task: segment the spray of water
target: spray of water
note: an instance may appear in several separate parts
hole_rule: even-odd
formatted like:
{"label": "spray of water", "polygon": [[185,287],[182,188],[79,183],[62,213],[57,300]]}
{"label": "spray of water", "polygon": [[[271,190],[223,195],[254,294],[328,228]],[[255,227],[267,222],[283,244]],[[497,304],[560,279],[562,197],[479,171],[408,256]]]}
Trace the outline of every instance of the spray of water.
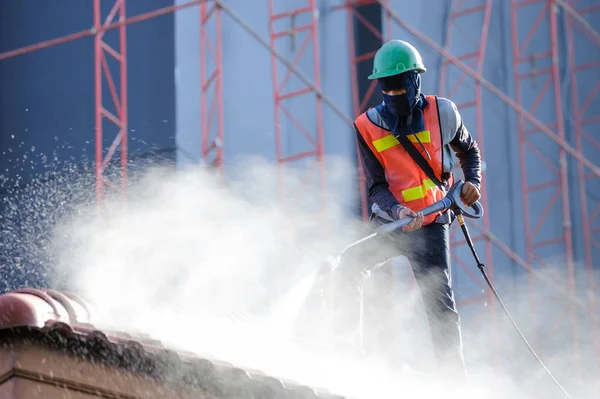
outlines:
{"label": "spray of water", "polygon": [[[96,325],[149,334],[173,347],[209,357],[356,398],[420,397],[425,398],[488,398],[492,399],[530,397],[559,397],[532,360],[523,355],[523,347],[509,328],[496,325],[503,360],[516,375],[529,374],[536,383],[527,396],[517,390],[509,373],[502,375],[478,360],[490,351],[486,341],[490,331],[486,326],[465,333],[471,378],[468,386],[438,382],[434,369],[417,370],[407,359],[431,358],[424,314],[407,265],[400,259],[395,277],[380,273],[366,283],[371,299],[387,295],[388,311],[396,317],[377,333],[397,338],[386,359],[376,355],[364,357],[324,349],[314,342],[328,338],[327,324],[322,321],[319,306],[309,307],[312,318],[305,315],[302,330],[311,332],[312,348],[295,338],[300,309],[317,282],[317,271],[328,254],[335,254],[348,243],[361,236],[359,225],[343,205],[349,173],[353,168],[342,161],[329,160],[331,192],[327,202],[328,237],[320,235],[325,218],[319,215],[321,200],[317,191],[303,185],[303,175],[291,170],[285,171],[286,186],[296,190],[280,193],[277,184],[278,172],[274,166],[255,160],[245,160],[242,174],[226,182],[201,170],[193,169],[178,171],[157,167],[145,173],[131,186],[126,208],[118,200],[107,198],[100,218],[93,205],[86,203],[54,226],[53,242],[59,247],[57,278],[63,286],[80,291],[96,305]],[[553,348],[548,363],[559,376],[565,375],[568,365],[557,371],[562,362],[561,347]],[[585,389],[582,382],[567,381],[566,387]],[[367,338],[376,342],[378,335],[372,334]],[[508,295],[506,301],[509,306],[515,304]],[[527,319],[516,312],[517,320]]]}

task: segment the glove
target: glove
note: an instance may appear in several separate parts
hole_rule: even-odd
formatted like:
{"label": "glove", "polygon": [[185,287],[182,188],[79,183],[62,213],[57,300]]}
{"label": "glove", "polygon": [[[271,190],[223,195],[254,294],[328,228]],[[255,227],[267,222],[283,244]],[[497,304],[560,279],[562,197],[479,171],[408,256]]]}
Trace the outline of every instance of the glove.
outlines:
{"label": "glove", "polygon": [[390,211],[391,215],[390,215],[394,220],[398,220],[403,218],[407,216],[413,217],[413,220],[402,228],[404,231],[409,232],[416,230],[422,227],[424,217],[422,212],[417,213],[409,208],[396,204],[398,205],[393,205]]}

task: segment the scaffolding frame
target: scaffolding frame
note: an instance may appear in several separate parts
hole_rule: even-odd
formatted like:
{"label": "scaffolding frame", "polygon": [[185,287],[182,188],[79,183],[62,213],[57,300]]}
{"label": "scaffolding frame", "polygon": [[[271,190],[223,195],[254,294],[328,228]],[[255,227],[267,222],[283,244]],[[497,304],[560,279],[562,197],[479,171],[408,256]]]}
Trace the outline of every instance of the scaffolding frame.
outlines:
{"label": "scaffolding frame", "polygon": [[[319,15],[316,0],[303,0],[304,6],[287,8],[282,11],[276,6],[284,3],[273,0],[269,0],[269,24],[270,48],[276,50],[283,38],[288,40],[295,55],[291,65],[283,65],[284,77],[280,79],[280,61],[274,53],[271,54],[272,85],[274,101],[274,119],[276,160],[278,164],[278,186],[281,199],[289,187],[285,182],[284,165],[303,160],[311,160],[303,179],[302,186],[306,188],[318,167],[318,188],[321,198],[321,205],[318,214],[324,218],[327,210],[327,184],[324,155],[323,114],[322,97],[315,95],[315,89],[321,91],[321,61],[318,30]],[[314,97],[315,120],[316,124],[312,129],[306,127],[285,103],[292,99],[307,96]],[[314,86],[307,86],[294,90],[287,88],[294,69],[299,69],[298,65],[302,61],[309,47],[312,49],[310,60],[310,72]],[[287,154],[284,148],[284,141],[292,135],[302,135],[310,143],[309,149],[300,152],[291,150]],[[283,118],[295,128],[286,135],[282,132]],[[297,20],[308,16],[309,23],[296,26]],[[279,29],[277,25],[280,21],[289,22],[284,29]],[[296,40],[298,36],[303,36],[300,46],[296,48]],[[316,134],[310,133],[315,130]]]}
{"label": "scaffolding frame", "polygon": [[[114,4],[107,16],[103,18],[100,0],[94,0],[94,29],[96,33],[94,37],[94,51],[95,131],[95,160],[96,192],[97,204],[100,205],[105,193],[105,186],[121,192],[123,199],[126,195],[127,177],[127,159],[128,153],[127,144],[128,138],[127,77],[126,25],[119,26],[119,45],[117,51],[103,39],[107,30],[100,29],[111,25],[117,18],[122,21],[126,19],[125,8],[125,0],[115,0]],[[116,152],[120,147],[120,184],[116,184],[109,179],[105,172]],[[118,128],[118,132],[105,152],[103,144],[105,135],[104,120],[108,121]],[[106,57],[113,57],[119,64],[117,79],[119,88],[118,90]],[[112,103],[110,107],[106,102],[104,91],[104,82],[108,88]],[[114,108],[114,113],[109,108]]]}
{"label": "scaffolding frame", "polygon": [[[564,247],[567,285],[570,296],[576,296],[570,206],[567,155],[563,148],[558,148],[558,162],[556,162],[533,145],[539,130],[530,128],[520,115],[517,120],[517,127],[519,138],[519,154],[521,165],[521,191],[524,220],[526,260],[539,269],[550,270],[550,266],[539,253],[546,247],[560,245]],[[511,0],[511,16],[514,82],[516,101],[535,115],[545,99],[551,97],[549,106],[556,116],[555,121],[545,123],[548,129],[552,129],[561,140],[565,140],[565,130],[559,67],[557,15],[552,1],[544,0],[531,0],[523,1]],[[540,231],[556,206],[560,206],[563,222],[562,235],[539,241]],[[571,326],[570,331],[575,361],[578,368],[578,326],[577,315],[571,303],[566,303],[564,309],[555,320],[552,331],[557,328],[562,319],[561,315],[568,315]],[[540,299],[534,284],[533,276],[528,275],[530,319],[535,327],[538,313],[549,298]],[[530,182],[532,169],[531,165],[537,165],[552,173],[553,178],[536,184]],[[535,21],[522,38],[519,16],[524,13],[524,9],[537,14]],[[532,342],[540,350],[544,349],[536,328],[531,331]],[[543,44],[537,41],[534,49],[530,44],[538,32],[542,32],[538,37],[544,37]],[[526,89],[536,95],[531,103],[523,94]],[[549,188],[552,195],[543,195],[537,194]],[[539,216],[535,215],[534,209],[544,208]],[[543,80],[543,84],[537,85],[539,79]],[[536,67],[539,62],[542,66]]]}
{"label": "scaffolding frame", "polygon": [[[215,3],[203,2],[200,6],[200,69],[201,99],[200,103],[201,149],[203,164],[217,172],[222,174],[223,164],[224,119],[223,96],[223,55],[222,32],[222,17],[221,8]],[[217,120],[216,127],[212,127],[215,116]],[[210,34],[213,21],[214,20],[213,35]],[[211,70],[211,60],[214,65]]]}

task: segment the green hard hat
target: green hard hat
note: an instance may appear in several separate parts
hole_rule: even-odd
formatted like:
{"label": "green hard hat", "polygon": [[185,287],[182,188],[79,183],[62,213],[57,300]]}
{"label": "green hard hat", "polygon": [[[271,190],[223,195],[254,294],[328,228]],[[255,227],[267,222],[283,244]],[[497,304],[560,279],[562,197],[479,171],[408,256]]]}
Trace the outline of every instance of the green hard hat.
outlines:
{"label": "green hard hat", "polygon": [[410,44],[401,40],[392,40],[387,42],[379,49],[375,55],[373,63],[373,73],[367,78],[371,80],[383,78],[403,73],[408,71],[415,70],[421,73],[426,71],[422,58],[416,48]]}

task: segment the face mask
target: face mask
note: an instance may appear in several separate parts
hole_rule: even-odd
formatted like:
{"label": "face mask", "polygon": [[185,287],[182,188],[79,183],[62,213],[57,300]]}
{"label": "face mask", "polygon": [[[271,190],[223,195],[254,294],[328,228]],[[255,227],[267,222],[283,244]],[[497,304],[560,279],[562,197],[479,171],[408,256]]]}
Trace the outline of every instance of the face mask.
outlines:
{"label": "face mask", "polygon": [[400,95],[389,95],[382,93],[385,103],[390,112],[400,118],[404,118],[408,117],[411,113],[414,106],[410,101],[407,93]]}
{"label": "face mask", "polygon": [[395,89],[405,88],[406,92],[401,95],[389,95],[382,93],[386,105],[390,112],[402,119],[406,119],[411,114],[418,102],[420,97],[420,74],[416,73],[410,74],[409,73],[389,78],[380,79],[379,85],[382,91],[387,91]]}

